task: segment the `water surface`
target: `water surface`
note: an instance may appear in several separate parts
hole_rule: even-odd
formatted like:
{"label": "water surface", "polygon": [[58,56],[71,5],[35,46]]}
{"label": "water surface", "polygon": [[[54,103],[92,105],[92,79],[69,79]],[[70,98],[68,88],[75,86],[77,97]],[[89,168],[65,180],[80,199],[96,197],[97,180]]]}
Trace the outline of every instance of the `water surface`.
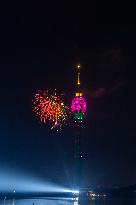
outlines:
{"label": "water surface", "polygon": [[125,199],[127,198],[121,199],[109,199],[97,200],[83,201],[74,201],[70,198],[32,198],[30,199],[20,199],[4,200],[0,200],[0,205],[136,205],[136,199]]}

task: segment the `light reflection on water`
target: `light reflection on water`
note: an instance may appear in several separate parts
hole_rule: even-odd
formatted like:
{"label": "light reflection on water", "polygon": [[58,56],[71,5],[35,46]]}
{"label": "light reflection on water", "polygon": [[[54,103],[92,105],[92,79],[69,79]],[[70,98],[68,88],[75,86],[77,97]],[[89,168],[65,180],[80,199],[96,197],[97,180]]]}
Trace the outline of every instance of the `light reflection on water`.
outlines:
{"label": "light reflection on water", "polygon": [[97,201],[99,200],[83,201],[72,201],[72,199],[70,198],[34,198],[30,199],[20,199],[4,200],[0,200],[0,205],[136,205],[136,200],[132,199],[117,199],[103,200]]}

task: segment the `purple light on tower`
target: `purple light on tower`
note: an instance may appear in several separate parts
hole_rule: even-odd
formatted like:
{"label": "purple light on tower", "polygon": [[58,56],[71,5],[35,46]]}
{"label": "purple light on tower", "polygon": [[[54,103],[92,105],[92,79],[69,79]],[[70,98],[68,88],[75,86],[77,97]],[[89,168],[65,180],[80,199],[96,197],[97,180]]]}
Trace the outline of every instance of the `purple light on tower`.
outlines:
{"label": "purple light on tower", "polygon": [[80,112],[85,113],[86,111],[86,103],[85,99],[81,96],[77,96],[73,98],[75,99],[72,100],[71,106],[71,110],[73,113],[76,112]]}

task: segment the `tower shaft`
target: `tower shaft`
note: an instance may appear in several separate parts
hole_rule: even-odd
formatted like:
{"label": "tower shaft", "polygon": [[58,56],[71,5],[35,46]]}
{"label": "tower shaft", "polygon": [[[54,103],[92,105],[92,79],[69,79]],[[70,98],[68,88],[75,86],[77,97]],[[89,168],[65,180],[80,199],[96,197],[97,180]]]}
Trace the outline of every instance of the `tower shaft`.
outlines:
{"label": "tower shaft", "polygon": [[75,127],[74,145],[74,181],[73,186],[74,184],[74,189],[75,189],[79,190],[82,186],[82,160],[83,160],[82,155],[82,144],[81,139],[82,141],[82,136],[81,127],[79,126],[77,127]]}

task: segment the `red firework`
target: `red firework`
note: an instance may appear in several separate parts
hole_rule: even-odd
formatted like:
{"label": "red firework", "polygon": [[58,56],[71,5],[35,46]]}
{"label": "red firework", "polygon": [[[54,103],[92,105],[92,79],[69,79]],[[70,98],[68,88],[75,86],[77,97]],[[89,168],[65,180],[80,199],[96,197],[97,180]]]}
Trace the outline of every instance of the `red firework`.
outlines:
{"label": "red firework", "polygon": [[64,103],[61,99],[60,96],[57,95],[56,92],[50,95],[48,91],[41,91],[36,94],[35,94],[33,102],[34,106],[33,110],[36,115],[41,119],[42,122],[43,120],[45,124],[47,120],[48,121],[51,122],[52,126],[51,129],[55,128],[59,126],[59,127],[63,126],[61,125],[66,122],[68,118],[68,112],[69,110],[67,106],[66,107]]}

